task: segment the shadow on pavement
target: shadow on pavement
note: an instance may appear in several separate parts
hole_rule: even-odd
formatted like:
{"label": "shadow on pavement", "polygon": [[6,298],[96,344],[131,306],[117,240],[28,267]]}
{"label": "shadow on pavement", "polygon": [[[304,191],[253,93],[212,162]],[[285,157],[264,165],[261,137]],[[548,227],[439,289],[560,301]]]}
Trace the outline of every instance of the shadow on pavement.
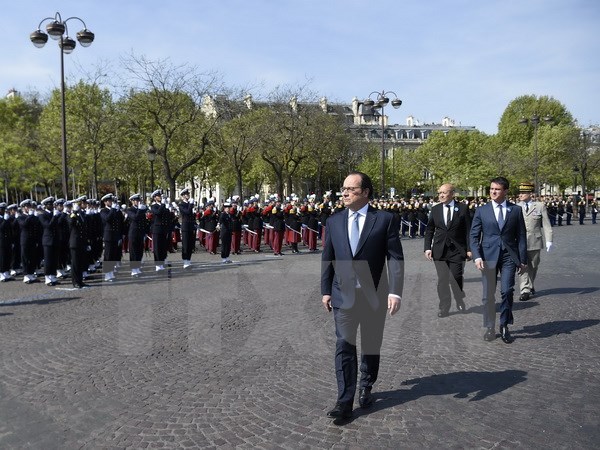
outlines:
{"label": "shadow on pavement", "polygon": [[57,298],[28,299],[26,298],[6,303],[0,303],[0,307],[4,307],[26,305],[45,305],[57,303],[67,302],[80,299],[80,297],[59,297]]}
{"label": "shadow on pavement", "polygon": [[537,291],[536,292],[535,296],[548,295],[557,295],[576,294],[580,295],[593,293],[598,291],[600,288],[596,287],[588,286],[590,287],[569,287],[553,288]]}
{"label": "shadow on pavement", "polygon": [[596,319],[588,319],[586,320],[572,320],[556,321],[535,325],[530,325],[524,326],[522,330],[515,330],[512,333],[515,338],[545,338],[560,334],[570,334],[571,332],[599,324],[600,320]]}
{"label": "shadow on pavement", "polygon": [[457,372],[446,374],[434,375],[403,381],[402,386],[413,386],[408,390],[401,389],[392,391],[374,392],[375,403],[370,409],[355,409],[355,416],[365,415],[377,411],[393,407],[428,396],[441,395],[451,395],[460,399],[469,398],[469,401],[478,401],[512,387],[526,380],[527,372],[520,370],[506,370],[497,372]]}

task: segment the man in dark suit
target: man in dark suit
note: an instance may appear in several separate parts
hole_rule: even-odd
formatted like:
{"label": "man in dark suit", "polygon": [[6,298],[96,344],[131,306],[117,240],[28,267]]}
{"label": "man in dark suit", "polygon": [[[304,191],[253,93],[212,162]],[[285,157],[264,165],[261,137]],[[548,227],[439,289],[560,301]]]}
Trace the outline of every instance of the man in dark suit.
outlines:
{"label": "man in dark suit", "polygon": [[196,230],[196,219],[194,209],[195,200],[190,197],[189,189],[185,188],[179,192],[179,194],[182,200],[178,205],[181,218],[182,260],[184,269],[191,267],[191,260],[192,254],[195,248]]}
{"label": "man in dark suit", "polygon": [[[359,172],[352,172],[345,180],[341,190],[347,211],[332,215],[327,221],[328,229],[322,255],[321,293],[323,306],[329,311],[333,310],[336,332],[335,360],[338,395],[336,406],[327,414],[340,424],[351,418],[358,374],[358,363],[356,347],[357,329],[361,327],[361,349],[359,406],[366,408],[374,402],[371,391],[378,374],[386,311],[393,315],[400,309],[404,272],[404,258],[399,236],[399,219],[397,215],[368,206],[373,194],[372,182],[367,175]],[[387,272],[383,271],[387,260]]]}
{"label": "man in dark suit", "polygon": [[451,304],[451,291],[453,294],[458,312],[465,312],[466,307],[464,301],[465,295],[463,289],[463,277],[465,261],[471,257],[469,242],[469,235],[471,220],[467,205],[454,201],[455,187],[451,184],[443,184],[438,191],[439,203],[432,208],[425,233],[424,248],[426,259],[434,261],[438,279],[437,290],[439,301],[438,317],[448,317]]}
{"label": "man in dark suit", "polygon": [[476,266],[482,273],[483,295],[483,320],[486,331],[483,338],[487,341],[492,341],[496,338],[495,329],[496,312],[495,307],[495,295],[498,271],[501,277],[500,333],[502,340],[506,343],[511,343],[512,339],[507,326],[513,323],[513,316],[512,311],[516,270],[523,271],[527,269],[527,241],[526,228],[521,207],[506,200],[510,183],[503,177],[498,177],[491,180],[490,191],[491,201],[480,207],[476,210],[473,220],[470,235],[470,246]]}

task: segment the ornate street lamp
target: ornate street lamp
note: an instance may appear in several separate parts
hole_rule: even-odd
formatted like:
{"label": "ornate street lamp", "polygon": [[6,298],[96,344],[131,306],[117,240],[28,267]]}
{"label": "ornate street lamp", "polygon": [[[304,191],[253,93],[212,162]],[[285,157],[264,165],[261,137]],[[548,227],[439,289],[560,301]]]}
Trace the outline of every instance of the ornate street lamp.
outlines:
{"label": "ornate street lamp", "polygon": [[157,150],[154,146],[152,137],[149,141],[149,145],[146,151],[147,153],[147,158],[150,163],[151,173],[151,192],[155,191],[154,190],[154,161],[156,160]]}
{"label": "ornate street lamp", "polygon": [[[402,100],[400,100],[395,92],[382,90],[381,92],[373,91],[363,103],[363,106],[373,109],[377,109],[381,108],[380,120],[381,122],[381,177],[381,189],[380,196],[385,194],[385,118],[384,109],[390,102],[389,94],[393,94],[394,98],[391,102],[391,105],[396,109],[402,105]],[[376,101],[371,98],[374,94],[377,96]]]}
{"label": "ornate street lamp", "polygon": [[[42,48],[48,40],[48,36],[54,40],[57,40],[60,48],[61,90],[62,151],[62,188],[64,197],[68,198],[68,190],[67,179],[68,175],[67,164],[67,144],[66,121],[65,98],[64,63],[64,54],[69,54],[76,48],[76,41],[69,37],[67,22],[74,19],[78,20],[83,24],[84,28],[76,34],[77,41],[84,47],[90,46],[94,40],[94,33],[87,29],[84,21],[77,17],[70,17],[63,21],[59,12],[57,12],[54,17],[48,17],[42,20],[39,24],[37,30],[30,34],[30,39],[34,46],[38,48]],[[45,21],[50,21],[46,27],[46,33],[41,30],[41,26]]]}
{"label": "ornate street lamp", "polygon": [[[530,119],[523,117],[519,120],[519,124],[523,125],[527,125],[531,124],[534,128],[534,168],[534,191],[537,197],[540,193],[539,186],[539,178],[538,174],[539,168],[538,141],[538,128],[541,121],[539,115],[533,114]],[[543,119],[544,122],[549,124],[553,122],[553,118],[547,114]]]}

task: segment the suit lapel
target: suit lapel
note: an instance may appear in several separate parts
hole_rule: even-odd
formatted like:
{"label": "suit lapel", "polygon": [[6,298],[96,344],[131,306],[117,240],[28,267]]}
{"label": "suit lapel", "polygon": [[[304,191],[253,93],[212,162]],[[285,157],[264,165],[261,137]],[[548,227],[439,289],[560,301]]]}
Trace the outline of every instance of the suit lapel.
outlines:
{"label": "suit lapel", "polygon": [[366,215],[365,220],[358,244],[357,246],[356,255],[358,255],[362,247],[366,242],[371,231],[372,230],[376,220],[376,210],[371,207],[369,207]]}

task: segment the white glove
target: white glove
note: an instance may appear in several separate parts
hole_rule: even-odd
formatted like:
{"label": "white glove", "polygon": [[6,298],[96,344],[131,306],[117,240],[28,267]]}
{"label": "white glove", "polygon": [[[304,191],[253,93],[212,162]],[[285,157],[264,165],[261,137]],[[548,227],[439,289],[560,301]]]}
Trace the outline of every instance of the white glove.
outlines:
{"label": "white glove", "polygon": [[551,242],[546,242],[546,248],[547,252],[550,252],[553,247],[553,243]]}
{"label": "white glove", "polygon": [[8,213],[5,213],[4,216],[3,216],[5,220],[8,220],[10,216]]}
{"label": "white glove", "polygon": [[53,215],[56,216],[60,214],[60,211],[58,210],[54,210]]}
{"label": "white glove", "polygon": [[79,211],[80,207],[79,204],[73,204],[72,208],[74,212],[75,211]]}
{"label": "white glove", "polygon": [[145,204],[141,204],[143,205],[140,205],[138,209],[144,211],[148,208],[147,207]]}
{"label": "white glove", "polygon": [[28,215],[33,215],[35,214],[35,210],[32,209],[28,211]]}
{"label": "white glove", "polygon": [[116,210],[119,210],[120,208],[118,204],[119,203],[114,202],[116,203],[113,203],[111,207]]}
{"label": "white glove", "polygon": [[190,205],[194,205],[195,203],[194,199],[190,199],[189,201]]}

